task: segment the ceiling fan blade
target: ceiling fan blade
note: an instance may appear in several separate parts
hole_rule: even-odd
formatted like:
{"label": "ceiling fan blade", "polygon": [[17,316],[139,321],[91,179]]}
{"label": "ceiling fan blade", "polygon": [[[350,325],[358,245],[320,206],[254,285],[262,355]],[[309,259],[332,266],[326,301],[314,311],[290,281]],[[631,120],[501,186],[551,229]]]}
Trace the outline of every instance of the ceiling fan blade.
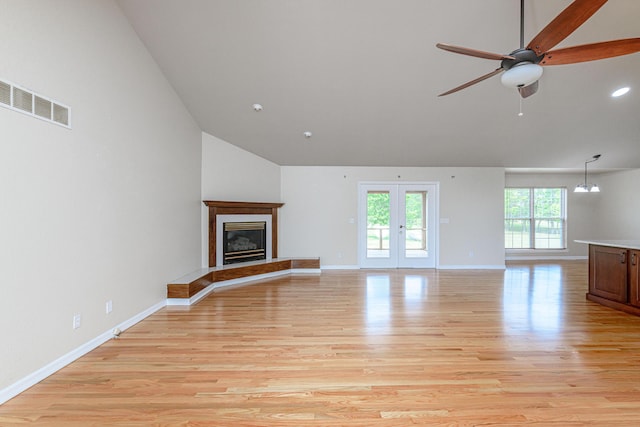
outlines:
{"label": "ceiling fan blade", "polygon": [[451,45],[439,43],[435,46],[441,49],[455,53],[476,57],[487,59],[499,60],[508,59],[515,59],[514,57],[507,55],[499,54],[477,50],[458,46]]}
{"label": "ceiling fan blade", "polygon": [[635,53],[640,51],[640,38],[630,38],[576,46],[554,50],[546,53],[539,65],[563,65],[603,59]]}
{"label": "ceiling fan blade", "polygon": [[498,74],[503,71],[503,68],[498,68],[498,69],[466,83],[437,96],[444,96],[461,90],[471,86]]}
{"label": "ceiling fan blade", "polygon": [[526,49],[532,50],[539,56],[551,49],[572,33],[594,14],[597,10],[605,4],[608,0],[576,0],[565,9],[531,40]]}
{"label": "ceiling fan blade", "polygon": [[518,90],[522,98],[526,98],[534,94],[538,91],[539,85],[539,81],[535,81],[535,82],[529,85],[524,87],[518,88]]}

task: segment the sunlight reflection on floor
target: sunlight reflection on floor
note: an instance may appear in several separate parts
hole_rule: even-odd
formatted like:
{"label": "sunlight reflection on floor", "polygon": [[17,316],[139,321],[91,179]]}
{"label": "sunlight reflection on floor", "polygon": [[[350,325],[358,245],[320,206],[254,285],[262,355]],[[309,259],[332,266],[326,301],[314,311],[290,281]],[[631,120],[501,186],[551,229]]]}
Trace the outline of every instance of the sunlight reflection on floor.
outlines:
{"label": "sunlight reflection on floor", "polygon": [[553,335],[560,331],[562,326],[561,317],[563,302],[562,292],[561,267],[557,265],[527,265],[523,266],[511,267],[505,271],[504,277],[503,300],[503,312],[505,328],[513,330],[531,331],[547,335]]}

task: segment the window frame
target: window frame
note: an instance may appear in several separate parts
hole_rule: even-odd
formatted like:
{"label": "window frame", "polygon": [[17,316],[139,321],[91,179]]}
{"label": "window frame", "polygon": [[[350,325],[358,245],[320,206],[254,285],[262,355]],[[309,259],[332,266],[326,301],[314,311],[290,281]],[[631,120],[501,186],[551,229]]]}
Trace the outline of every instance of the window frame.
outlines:
{"label": "window frame", "polygon": [[[568,251],[567,234],[568,221],[567,208],[567,188],[560,186],[543,186],[537,187],[517,186],[505,187],[503,196],[505,200],[503,230],[505,233],[504,244],[506,252],[519,252],[528,251],[532,252],[551,251]],[[535,217],[535,190],[550,190],[548,189],[560,190],[561,203],[561,207],[560,217]],[[561,247],[557,248],[536,248],[536,225],[538,221],[545,221],[543,220],[556,221],[560,221],[562,226]],[[508,248],[506,245],[506,224],[508,220],[516,220],[528,222],[529,226],[529,247],[517,248]],[[529,194],[529,215],[525,217],[507,217],[506,194],[508,190],[528,190]]]}

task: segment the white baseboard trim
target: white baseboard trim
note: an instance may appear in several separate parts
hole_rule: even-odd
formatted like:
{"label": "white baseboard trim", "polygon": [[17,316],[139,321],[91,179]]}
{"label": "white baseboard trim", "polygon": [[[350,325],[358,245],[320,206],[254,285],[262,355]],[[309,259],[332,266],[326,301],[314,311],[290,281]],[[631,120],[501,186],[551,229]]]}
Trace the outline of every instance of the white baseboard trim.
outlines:
{"label": "white baseboard trim", "polygon": [[203,298],[211,292],[213,291],[213,286],[209,286],[193,297],[189,299],[185,298],[167,298],[167,306],[189,306],[195,303],[191,300],[201,294],[199,293],[205,292],[200,299]]}
{"label": "white baseboard trim", "polygon": [[113,330],[117,328],[124,331],[162,308],[166,306],[166,300],[160,302],[116,326],[57,359],[43,367],[1,390],[0,391],[0,405],[6,402],[66,366],[113,338]]}
{"label": "white baseboard trim", "polygon": [[292,269],[279,271],[257,275],[213,283],[202,290],[190,298],[168,298],[166,304],[168,306],[189,306],[195,304],[215,290],[224,287],[258,281],[285,275],[308,274],[321,274],[321,269],[316,269],[311,268],[307,269]]}
{"label": "white baseboard trim", "polygon": [[240,278],[215,283],[214,290],[225,287],[230,286],[263,280],[277,277],[291,274],[291,270],[281,270],[283,271],[278,271]]}
{"label": "white baseboard trim", "polygon": [[504,264],[502,265],[441,265],[436,268],[442,270],[492,270],[496,269],[499,270],[503,270],[507,268]]}
{"label": "white baseboard trim", "polygon": [[357,265],[322,265],[320,270],[358,270],[361,268]]}
{"label": "white baseboard trim", "polygon": [[549,260],[588,260],[588,256],[561,256],[541,255],[536,256],[508,256],[504,259],[508,261],[531,260],[538,260],[542,261]]}
{"label": "white baseboard trim", "polygon": [[190,298],[169,298],[165,301],[167,306],[187,306],[195,304],[215,290],[224,287],[229,286],[267,279],[290,274],[292,270],[283,270],[274,272],[251,276],[214,283],[208,286]]}
{"label": "white baseboard trim", "polygon": [[321,274],[322,270],[320,268],[316,269],[310,268],[304,269],[300,268],[302,269],[294,269],[290,270],[290,274],[294,275],[301,274],[305,274],[303,275],[310,274]]}

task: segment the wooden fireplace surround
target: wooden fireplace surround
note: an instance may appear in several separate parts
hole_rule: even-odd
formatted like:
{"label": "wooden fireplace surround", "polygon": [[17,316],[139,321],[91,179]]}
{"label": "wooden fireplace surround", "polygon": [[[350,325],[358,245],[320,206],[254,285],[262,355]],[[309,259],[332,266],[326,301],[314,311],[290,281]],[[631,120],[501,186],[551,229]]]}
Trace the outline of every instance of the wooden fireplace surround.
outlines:
{"label": "wooden fireplace surround", "polygon": [[213,201],[207,200],[202,202],[209,208],[209,267],[216,267],[216,227],[217,215],[271,215],[272,219],[271,223],[272,225],[271,233],[272,237],[272,258],[277,258],[278,228],[278,209],[285,204],[283,203],[251,202],[219,201]]}
{"label": "wooden fireplace surround", "polygon": [[[242,202],[212,201],[202,201],[209,209],[209,268],[200,269],[172,282],[167,285],[167,298],[174,301],[171,305],[190,305],[206,295],[205,287],[213,290],[210,285],[225,286],[221,283],[236,280],[249,280],[253,277],[271,273],[294,272],[313,273],[320,272],[320,258],[277,259],[277,211],[284,203]],[[241,263],[216,267],[216,225],[217,215],[242,214],[272,215],[272,260]],[[186,303],[182,302],[176,304],[175,301],[186,301]]]}

